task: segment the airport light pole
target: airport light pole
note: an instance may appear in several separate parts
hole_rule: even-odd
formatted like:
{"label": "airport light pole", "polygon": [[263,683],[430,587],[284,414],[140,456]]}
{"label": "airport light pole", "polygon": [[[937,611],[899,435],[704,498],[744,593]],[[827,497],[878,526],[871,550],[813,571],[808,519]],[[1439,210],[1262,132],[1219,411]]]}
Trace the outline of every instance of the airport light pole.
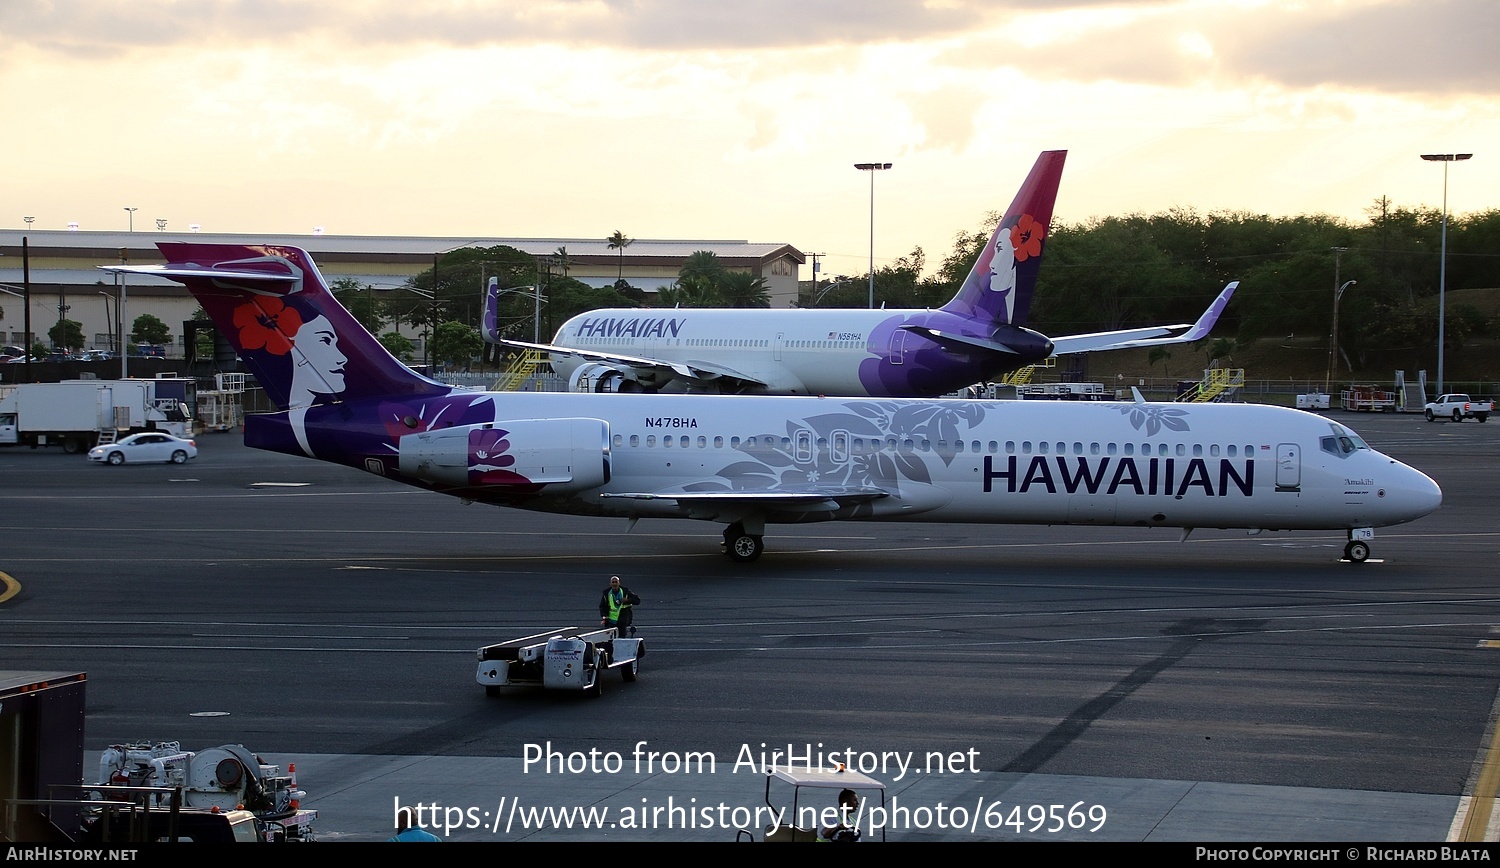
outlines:
{"label": "airport light pole", "polygon": [[869,283],[869,309],[874,309],[874,296],[875,282],[873,248],[874,226],[874,178],[877,171],[892,169],[892,163],[886,162],[884,163],[864,163],[854,164],[857,170],[870,172],[870,260]]}
{"label": "airport light pole", "polygon": [[[129,352],[128,335],[126,329],[127,273],[118,271],[114,273],[118,282],[118,297],[116,307],[116,314],[118,319],[117,328],[119,335],[120,347],[121,379],[128,379],[128,362]],[[120,248],[118,252],[121,266],[127,264],[127,248]]]}
{"label": "airport light pole", "polygon": [[135,207],[126,206],[122,209],[128,211],[128,231],[133,233],[133,213],[139,209]]}
{"label": "airport light pole", "polygon": [[1444,167],[1440,265],[1438,339],[1437,394],[1442,395],[1444,391],[1445,324],[1446,246],[1447,222],[1447,180],[1449,163],[1468,160],[1473,156],[1470,152],[1463,154],[1420,154],[1422,160],[1442,162]]}
{"label": "airport light pole", "polygon": [[1325,385],[1324,394],[1328,395],[1332,372],[1336,364],[1337,346],[1338,315],[1339,303],[1342,295],[1348,287],[1356,284],[1357,280],[1348,280],[1335,289],[1329,358],[1328,372],[1325,378]]}
{"label": "airport light pole", "polygon": [[811,308],[816,308],[821,301],[821,299],[830,292],[838,287],[852,283],[854,281],[847,279],[843,279],[841,275],[840,278],[830,284],[814,296],[810,305]]}
{"label": "airport light pole", "polygon": [[112,296],[108,293],[101,290],[97,293],[104,297],[106,310],[106,326],[108,331],[110,348],[112,352],[115,347],[115,332],[114,317],[111,306]]}

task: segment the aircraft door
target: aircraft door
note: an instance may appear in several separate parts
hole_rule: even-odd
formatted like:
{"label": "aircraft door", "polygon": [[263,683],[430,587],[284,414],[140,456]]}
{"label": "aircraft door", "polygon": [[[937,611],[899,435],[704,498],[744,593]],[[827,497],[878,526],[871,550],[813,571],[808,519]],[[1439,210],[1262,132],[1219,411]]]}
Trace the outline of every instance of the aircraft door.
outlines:
{"label": "aircraft door", "polygon": [[833,432],[830,445],[830,460],[836,464],[842,465],[848,462],[850,449],[850,436],[848,431],[840,429]]}
{"label": "aircraft door", "polygon": [[793,440],[794,448],[794,461],[799,464],[806,464],[814,461],[813,438],[811,430],[803,429],[797,431]]}
{"label": "aircraft door", "polygon": [[784,332],[778,332],[775,336],[773,344],[773,357],[774,361],[778,362],[782,361],[782,353],[785,335]]}
{"label": "aircraft door", "polygon": [[898,328],[893,332],[890,343],[889,363],[893,365],[900,365],[904,363],[904,355],[906,339],[908,334],[906,330]]}
{"label": "aircraft door", "polygon": [[1300,447],[1293,443],[1283,443],[1276,446],[1276,460],[1275,481],[1276,491],[1300,491]]}

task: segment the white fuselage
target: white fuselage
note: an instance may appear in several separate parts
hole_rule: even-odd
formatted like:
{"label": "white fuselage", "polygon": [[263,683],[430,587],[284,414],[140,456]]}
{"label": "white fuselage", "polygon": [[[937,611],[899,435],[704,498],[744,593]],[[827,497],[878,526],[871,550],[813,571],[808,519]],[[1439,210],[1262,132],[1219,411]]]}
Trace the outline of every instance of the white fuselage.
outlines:
{"label": "white fuselage", "polygon": [[[1367,447],[1351,430],[1310,413],[1260,405],[861,399],[485,393],[475,399],[493,401],[494,428],[505,430],[517,473],[549,464],[551,475],[539,491],[489,498],[463,482],[478,458],[459,456],[464,428],[402,437],[400,471],[458,495],[542,510],[602,515],[684,517],[733,522],[751,517],[771,523],[847,519],[1279,529],[1369,528],[1411,521],[1438,508],[1442,494],[1430,477]],[[563,422],[575,423],[579,435],[559,434]]]}
{"label": "white fuselage", "polygon": [[[903,312],[853,309],[827,310],[746,311],[730,309],[597,311],[575,317],[561,327],[553,343],[587,351],[728,370],[765,383],[768,393],[792,395],[865,393],[859,378],[860,363],[876,357],[867,344],[876,327]],[[583,357],[554,355],[553,368],[568,378],[590,361]],[[899,332],[902,341],[909,335]]]}

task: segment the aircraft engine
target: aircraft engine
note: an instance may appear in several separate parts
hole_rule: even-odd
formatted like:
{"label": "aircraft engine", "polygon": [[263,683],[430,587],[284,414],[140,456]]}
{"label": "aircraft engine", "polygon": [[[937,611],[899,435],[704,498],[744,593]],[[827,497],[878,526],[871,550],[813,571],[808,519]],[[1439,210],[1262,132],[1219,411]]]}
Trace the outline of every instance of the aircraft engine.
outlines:
{"label": "aircraft engine", "polygon": [[407,435],[399,440],[399,468],[402,473],[440,484],[459,487],[531,490],[544,486],[547,492],[576,492],[601,486],[610,479],[610,452],[608,424],[600,419],[584,418],[510,420],[426,431]]}
{"label": "aircraft engine", "polygon": [[631,389],[637,384],[627,379],[622,371],[607,364],[591,362],[579,366],[570,377],[569,391],[575,392],[596,393],[639,391],[639,388]]}

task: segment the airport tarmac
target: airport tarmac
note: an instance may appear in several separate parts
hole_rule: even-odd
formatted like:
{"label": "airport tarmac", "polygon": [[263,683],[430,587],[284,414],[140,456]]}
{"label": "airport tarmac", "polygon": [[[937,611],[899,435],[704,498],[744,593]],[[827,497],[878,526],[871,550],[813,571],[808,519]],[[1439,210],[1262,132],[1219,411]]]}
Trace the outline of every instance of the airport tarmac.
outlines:
{"label": "airport tarmac", "polygon": [[[763,751],[885,758],[892,840],[1043,840],[1277,842],[1494,841],[1493,794],[1485,789],[1500,678],[1492,642],[1500,608],[1494,582],[1500,427],[1333,412],[1377,447],[1429,473],[1445,488],[1444,508],[1415,524],[1377,531],[1370,563],[1342,564],[1337,532],[1260,535],[1135,529],[843,523],[770,528],[762,560],[738,565],[719,555],[717,525],[573,518],[465,505],[343,469],[244,449],[236,434],[200,435],[201,458],[185,466],[103,468],[58,452],[0,450],[1,567],[18,589],[0,604],[0,667],[89,673],[88,777],[109,743],[178,740],[189,749],[239,742],[274,763],[295,762],[322,841],[382,841],[395,803],[438,805],[450,840],[729,840],[764,800]],[[644,597],[637,619],[649,646],[638,683],[607,682],[601,698],[529,692],[491,698],[473,681],[477,646],[568,624],[587,624],[610,572]],[[551,745],[561,770],[526,760]],[[609,809],[601,828],[578,811]]]}

